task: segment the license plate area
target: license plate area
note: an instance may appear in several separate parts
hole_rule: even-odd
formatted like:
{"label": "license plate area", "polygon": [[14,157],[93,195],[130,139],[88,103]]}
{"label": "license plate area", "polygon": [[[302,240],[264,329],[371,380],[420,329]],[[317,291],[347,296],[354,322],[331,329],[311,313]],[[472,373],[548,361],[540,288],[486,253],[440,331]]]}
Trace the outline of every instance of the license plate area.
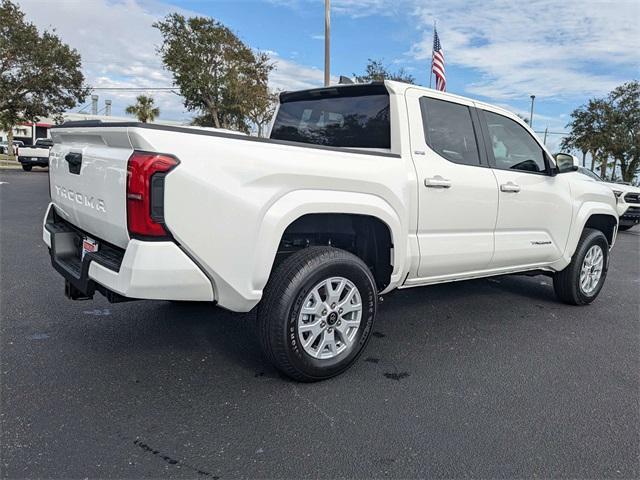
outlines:
{"label": "license plate area", "polygon": [[96,253],[99,249],[99,245],[97,241],[87,236],[82,237],[81,260],[84,260],[86,253]]}

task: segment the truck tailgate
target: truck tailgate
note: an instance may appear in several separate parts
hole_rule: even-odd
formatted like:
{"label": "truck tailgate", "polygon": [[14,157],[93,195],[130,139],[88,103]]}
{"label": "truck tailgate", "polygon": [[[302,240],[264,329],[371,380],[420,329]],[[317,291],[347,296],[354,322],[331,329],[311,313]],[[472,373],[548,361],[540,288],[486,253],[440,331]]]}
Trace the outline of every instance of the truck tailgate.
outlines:
{"label": "truck tailgate", "polygon": [[51,197],[57,211],[64,219],[98,239],[126,249],[129,240],[126,203],[127,161],[133,152],[129,137],[127,127],[112,127],[106,128],[92,127],[90,128],[58,128],[51,130],[54,144],[50,152],[50,185]]}

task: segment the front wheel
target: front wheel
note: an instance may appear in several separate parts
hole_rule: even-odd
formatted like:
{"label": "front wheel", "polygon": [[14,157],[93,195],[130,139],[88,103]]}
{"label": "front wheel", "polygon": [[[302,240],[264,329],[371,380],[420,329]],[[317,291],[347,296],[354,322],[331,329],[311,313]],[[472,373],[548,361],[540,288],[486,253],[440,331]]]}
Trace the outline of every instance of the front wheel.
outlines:
{"label": "front wheel", "polygon": [[32,170],[32,166],[31,165],[27,165],[23,164],[22,167],[23,170],[28,172]]}
{"label": "front wheel", "polygon": [[586,228],[581,237],[571,262],[564,270],[555,274],[553,281],[556,294],[563,302],[575,305],[586,305],[595,300],[603,286],[607,274],[609,246],[607,239],[601,231],[593,229]]}
{"label": "front wheel", "polygon": [[296,380],[308,382],[323,380],[342,373],[354,363],[366,345],[373,327],[377,305],[377,292],[375,282],[369,269],[361,259],[346,251],[329,247],[309,247],[293,254],[280,264],[267,285],[258,311],[259,335],[264,353],[280,372]]}

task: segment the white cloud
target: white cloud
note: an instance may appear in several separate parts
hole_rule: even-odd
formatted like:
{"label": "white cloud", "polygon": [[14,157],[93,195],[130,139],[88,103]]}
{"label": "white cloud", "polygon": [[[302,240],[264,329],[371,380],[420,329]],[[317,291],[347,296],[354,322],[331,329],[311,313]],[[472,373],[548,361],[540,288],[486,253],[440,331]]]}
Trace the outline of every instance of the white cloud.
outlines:
{"label": "white cloud", "polygon": [[[138,87],[142,88],[159,87],[168,87],[173,85],[170,73],[163,69],[162,63],[155,51],[161,40],[159,33],[151,24],[168,13],[180,9],[160,1],[110,0],[56,1],[20,0],[19,4],[29,20],[33,22],[41,29],[55,29],[61,39],[80,52],[87,84],[96,87]],[[179,96],[169,92],[148,91],[155,99],[161,111],[160,119],[167,119],[188,121],[191,115],[185,111]],[[100,108],[104,107],[104,99],[113,99],[113,115],[124,115],[125,107],[134,102],[136,95],[146,92],[101,91],[94,92],[100,96]]]}
{"label": "white cloud", "polygon": [[[401,13],[412,7],[414,0],[331,0],[331,9],[332,13],[348,15],[356,18],[377,15],[393,15]],[[306,8],[310,5],[314,5],[321,11],[324,0],[267,0],[269,3],[280,6],[284,6],[296,9]]]}
{"label": "white cloud", "polygon": [[430,5],[417,1],[414,13],[424,26],[423,38],[413,46],[412,51],[416,59],[430,58],[432,39],[431,25],[434,18],[438,20],[438,29],[448,64],[474,69],[481,76],[479,81],[466,87],[468,93],[499,99],[521,97],[533,93],[542,98],[548,97],[565,98],[605,93],[629,78],[624,78],[624,71],[637,73],[640,60],[637,49],[640,39],[636,22],[640,15],[640,2],[629,0],[617,1],[615,7],[609,2],[577,0],[542,0],[527,2],[518,2],[501,0],[485,1],[454,0]]}
{"label": "white cloud", "polygon": [[[151,24],[171,12],[178,11],[188,15],[198,15],[160,0],[69,0],[59,1],[19,0],[19,5],[26,15],[28,20],[34,22],[39,29],[55,30],[62,40],[80,52],[87,84],[95,87],[110,88],[137,87],[144,88],[173,86],[172,75],[163,68],[161,60],[155,51],[161,42],[160,33]],[[270,78],[271,87],[283,90],[291,90],[321,86],[323,82],[322,72],[317,69],[283,59],[274,51],[267,51],[277,66]],[[160,119],[188,122],[194,116],[184,108],[181,97],[169,91],[149,91],[145,92],[153,96],[161,111]],[[104,99],[113,99],[113,115],[124,116],[124,109],[135,101],[135,97],[145,91],[109,91],[101,90],[94,92],[100,96],[100,108],[104,107]]]}
{"label": "white cloud", "polygon": [[[270,77],[270,87],[277,90],[298,90],[323,86],[324,76],[323,71],[317,68],[300,65],[301,64],[272,55],[272,59],[275,65],[275,68]],[[333,81],[338,81],[334,78]]]}
{"label": "white cloud", "polygon": [[[332,0],[332,13],[356,18],[367,16],[407,16],[407,25],[415,26],[419,39],[410,47],[409,56],[421,61],[431,59],[432,25],[435,18],[438,22],[438,29],[445,52],[447,64],[475,70],[478,78],[477,82],[465,86],[466,93],[498,100],[527,97],[532,92],[540,98],[575,98],[603,94],[640,73],[640,30],[636,27],[640,16],[640,0],[618,0],[614,2],[603,0],[450,0],[438,2],[430,0]],[[268,0],[272,3],[297,8],[316,4],[321,9],[322,0]]]}

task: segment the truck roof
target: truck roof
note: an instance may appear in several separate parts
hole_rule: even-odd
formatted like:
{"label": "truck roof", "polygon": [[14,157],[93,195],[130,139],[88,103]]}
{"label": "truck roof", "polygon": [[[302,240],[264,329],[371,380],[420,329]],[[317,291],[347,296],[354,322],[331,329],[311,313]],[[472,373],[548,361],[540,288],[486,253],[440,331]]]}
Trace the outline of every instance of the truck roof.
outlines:
{"label": "truck roof", "polygon": [[497,111],[506,116],[515,120],[519,123],[526,125],[524,121],[513,112],[501,107],[484,102],[468,97],[440,91],[430,88],[418,85],[403,82],[388,80],[366,83],[340,84],[310,89],[282,92],[280,96],[281,100],[287,99],[292,100],[305,94],[318,93],[329,90],[344,89],[375,89],[383,84],[389,92],[395,95],[403,96],[408,89],[418,89],[426,92],[432,97],[451,101],[462,100],[472,102],[482,107],[489,107]]}

